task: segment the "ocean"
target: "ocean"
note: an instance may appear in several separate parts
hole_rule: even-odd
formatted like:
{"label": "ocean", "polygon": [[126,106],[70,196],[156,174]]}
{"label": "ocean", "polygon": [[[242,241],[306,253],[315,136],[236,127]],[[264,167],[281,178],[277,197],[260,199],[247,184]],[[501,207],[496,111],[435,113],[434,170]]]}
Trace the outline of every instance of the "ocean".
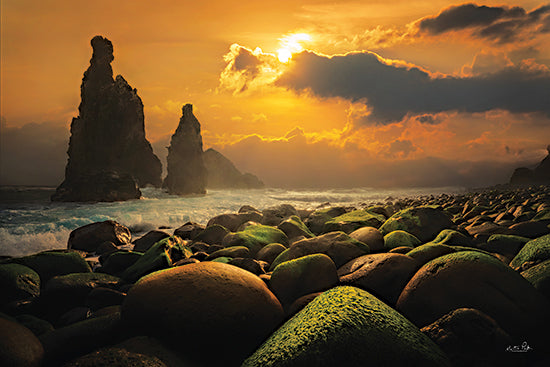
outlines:
{"label": "ocean", "polygon": [[358,189],[304,190],[274,189],[270,188],[249,190],[209,190],[205,196],[183,197],[169,195],[161,190],[152,188],[142,189],[143,197],[138,200],[108,203],[52,203],[49,199],[55,188],[43,187],[0,187],[0,256],[22,256],[46,250],[66,248],[68,238],[71,231],[81,226],[98,221],[114,220],[126,226],[131,230],[133,238],[137,238],[148,231],[163,226],[175,229],[189,221],[206,224],[211,217],[219,214],[237,212],[242,205],[250,205],[260,210],[284,203],[290,204],[299,209],[314,209],[324,204],[362,207],[382,201],[389,197],[395,199],[445,193],[454,194],[466,192],[466,188],[456,187],[391,189],[357,188]]}

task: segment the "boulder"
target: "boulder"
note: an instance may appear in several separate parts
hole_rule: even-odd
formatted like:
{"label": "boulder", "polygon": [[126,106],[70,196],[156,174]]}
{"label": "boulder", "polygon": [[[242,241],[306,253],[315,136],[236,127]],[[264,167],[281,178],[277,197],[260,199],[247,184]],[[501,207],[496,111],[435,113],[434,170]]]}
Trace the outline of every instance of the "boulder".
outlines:
{"label": "boulder", "polygon": [[137,262],[143,255],[143,253],[137,252],[118,251],[112,254],[105,260],[100,268],[95,271],[113,275],[118,276],[122,273],[128,268]]}
{"label": "boulder", "polygon": [[272,243],[265,246],[257,253],[256,258],[258,260],[264,261],[270,264],[275,260],[278,255],[287,249],[286,247],[281,244],[277,243]]}
{"label": "boulder", "polygon": [[548,226],[548,224],[543,221],[529,221],[531,220],[518,223],[514,224],[509,227],[509,234],[513,235],[531,238],[534,239],[550,233],[550,229]]}
{"label": "boulder", "polygon": [[324,254],[329,256],[333,261],[337,268],[341,266],[352,259],[369,253],[369,247],[363,243],[353,239],[343,232],[332,232],[314,238],[302,240],[294,243],[286,250],[281,253],[272,263],[270,269],[273,270],[281,263],[304,256],[314,254]]}
{"label": "boulder", "polygon": [[338,273],[340,284],[354,286],[368,291],[390,305],[395,305],[402,290],[420,266],[414,259],[406,255],[391,253],[382,253],[365,255],[352,260],[339,268]]}
{"label": "boulder", "polygon": [[55,276],[74,273],[91,272],[91,268],[83,257],[79,253],[72,251],[59,251],[54,250],[50,251],[46,251],[36,254],[23,257],[10,259],[10,262],[26,266],[34,270],[40,277],[41,284],[45,285],[49,279]]}
{"label": "boulder", "polygon": [[436,343],[449,357],[455,366],[461,367],[478,366],[503,366],[508,365],[507,361],[511,356],[505,351],[509,345],[513,344],[512,339],[493,319],[482,312],[472,308],[461,308],[452,311],[420,330]]}
{"label": "boulder", "polygon": [[288,307],[286,311],[287,319],[289,319],[304,308],[305,307],[318,296],[322,294],[324,292],[314,292],[316,293],[311,293],[300,297],[296,300]]}
{"label": "boulder", "polygon": [[207,226],[204,230],[198,233],[194,240],[205,243],[210,245],[221,244],[226,235],[231,232],[225,227],[221,225],[217,224],[212,224]]}
{"label": "boulder", "polygon": [[324,224],[323,231],[325,233],[337,231],[341,231],[349,234],[350,233],[360,228],[368,226],[378,228],[386,219],[384,215],[366,209],[364,210],[355,210],[336,217],[329,220]]}
{"label": "boulder", "polygon": [[286,309],[296,300],[300,297],[308,294],[325,290],[338,285],[338,276],[336,267],[331,258],[323,254],[312,254],[288,261],[282,263],[274,269],[269,282],[269,287],[281,302],[282,306]]}
{"label": "boulder", "polygon": [[193,222],[188,222],[178,228],[174,231],[174,235],[179,237],[183,239],[184,240],[194,240],[197,235],[202,232],[205,228],[203,225]]}
{"label": "boulder", "polygon": [[264,186],[263,182],[257,177],[249,173],[242,174],[229,159],[219,152],[211,148],[207,149],[209,150],[204,151],[203,156],[204,163],[207,171],[207,187],[214,189],[248,189],[263,188]]}
{"label": "boulder", "polygon": [[230,246],[232,247],[227,247],[216,251],[206,257],[205,261],[210,261],[216,258],[221,257],[227,257],[238,258],[236,257],[245,258],[251,258],[250,252],[248,248],[244,246]]}
{"label": "boulder", "polygon": [[317,235],[322,233],[325,223],[333,218],[341,215],[346,213],[346,209],[342,207],[329,207],[331,208],[319,209],[310,214],[305,221],[305,223],[312,232]]}
{"label": "boulder", "polygon": [[144,336],[137,336],[126,340],[121,343],[115,345],[114,347],[133,353],[142,354],[146,356],[157,358],[163,362],[168,367],[179,367],[184,366],[193,367],[194,365],[178,356],[175,352],[167,348],[162,342],[155,338]]}
{"label": "boulder", "polygon": [[0,317],[0,366],[29,367],[41,367],[44,356],[44,350],[42,345],[35,335],[28,329],[16,322]]}
{"label": "boulder", "polygon": [[473,239],[457,231],[450,229],[446,229],[441,231],[432,242],[435,243],[442,244],[450,246],[465,246],[470,247],[474,245]]}
{"label": "boulder", "polygon": [[508,235],[496,234],[490,236],[486,243],[479,244],[479,248],[489,252],[496,253],[503,255],[511,260],[519,251],[529,240],[529,238],[522,237],[513,235]]}
{"label": "boulder", "polygon": [[193,113],[193,105],[187,104],[182,107],[182,115],[177,128],[171,139],[170,146],[168,147],[167,166],[167,175],[163,183],[163,187],[171,194],[181,195],[198,194],[206,194],[207,173],[203,158],[201,129],[200,124]]}
{"label": "boulder", "polygon": [[364,290],[352,287],[336,287],[318,296],[292,318],[276,331],[243,363],[242,367],[299,366],[363,366],[367,365],[378,366],[451,366],[445,354],[428,338],[424,335],[408,320],[391,308]]}
{"label": "boulder", "polygon": [[460,308],[475,308],[491,317],[508,333],[514,338],[522,339],[527,338],[534,343],[542,342],[547,334],[545,329],[539,327],[548,321],[548,301],[534,289],[532,285],[519,274],[494,257],[474,251],[461,251],[439,257],[425,264],[413,277],[402,292],[395,308],[419,327],[424,327],[451,311]]}
{"label": "boulder", "polygon": [[419,246],[412,250],[406,253],[406,255],[416,260],[419,264],[423,265],[432,260],[439,257],[457,251],[451,246],[431,242],[426,244]]}
{"label": "boulder", "polygon": [[284,232],[291,241],[296,238],[301,236],[306,238],[310,238],[315,236],[307,227],[298,216],[294,215],[286,219],[281,222],[277,227],[279,229]]}
{"label": "boulder", "polygon": [[235,257],[228,261],[227,264],[238,267],[245,270],[250,272],[256,275],[264,274],[266,273],[265,269],[270,265],[265,262],[261,261],[250,258],[239,257]]}
{"label": "boulder", "polygon": [[399,211],[391,217],[387,219],[379,229],[382,234],[386,235],[391,232],[397,230],[402,230],[414,235],[423,243],[433,240],[443,229],[454,229],[455,225],[444,211],[432,207],[424,206],[422,207],[414,207]]}
{"label": "boulder", "polygon": [[349,234],[350,237],[356,240],[364,243],[369,246],[370,252],[378,252],[384,250],[384,238],[378,229],[372,227],[363,227],[356,230]]}
{"label": "boulder", "polygon": [[543,262],[533,266],[526,270],[520,273],[526,279],[542,294],[548,299],[550,300],[550,259]]}
{"label": "boulder", "polygon": [[40,294],[40,277],[35,271],[28,267],[17,264],[0,264],[0,309],[12,302],[15,302],[29,300],[38,297]]}
{"label": "boulder", "polygon": [[260,224],[272,226],[277,226],[284,220],[294,215],[298,215],[297,211],[292,205],[286,204],[280,204],[280,205],[268,208],[263,210],[262,213],[263,216]]}
{"label": "boulder", "polygon": [[88,252],[95,252],[99,245],[107,241],[112,242],[117,246],[128,244],[131,240],[131,234],[128,228],[116,222],[116,221],[109,220],[107,221],[93,223],[77,228],[70,233],[67,248],[77,250]]}
{"label": "boulder", "polygon": [[405,247],[414,248],[421,245],[421,241],[413,235],[405,231],[401,230],[396,230],[388,233],[383,237],[384,241],[384,248],[390,250],[400,247]]}
{"label": "boulder", "polygon": [[518,271],[524,271],[533,266],[546,260],[550,259],[550,235],[546,235],[527,242],[521,249],[518,254],[514,257],[510,263],[510,267]]}
{"label": "boulder", "polygon": [[239,232],[234,233],[230,233],[223,238],[222,245],[226,247],[233,246],[244,246],[248,248],[252,257],[255,257],[258,252],[265,246],[271,243],[280,243],[284,245],[289,243],[287,236],[280,229],[265,225],[253,225],[255,226],[250,226]]}
{"label": "boulder", "polygon": [[190,248],[186,246],[187,242],[185,242],[176,236],[172,236],[158,242],[143,254],[143,256],[139,257],[136,262],[125,270],[121,275],[122,278],[130,282],[134,282],[145,275],[155,271],[165,269],[170,267],[176,262],[182,259],[188,258],[193,254]]}
{"label": "boulder", "polygon": [[53,325],[49,322],[33,315],[27,314],[23,314],[21,315],[17,315],[16,318],[17,322],[23,326],[29,329],[35,336],[39,336],[46,333],[54,330]]}
{"label": "boulder", "polygon": [[159,359],[153,356],[149,356],[135,352],[130,352],[124,349],[113,347],[108,348],[103,348],[85,355],[77,358],[64,364],[64,367],[86,367],[109,366],[121,366],[144,367],[164,367],[168,366]]}
{"label": "boulder", "polygon": [[171,236],[169,234],[163,231],[156,230],[152,230],[133,242],[134,246],[133,250],[140,252],[145,252],[157,242]]}
{"label": "boulder", "polygon": [[103,308],[122,304],[125,298],[126,294],[117,290],[101,286],[98,286],[91,290],[88,294],[85,301],[86,306],[88,306],[92,312],[94,312]]}
{"label": "boulder", "polygon": [[130,86],[120,74],[114,80],[111,63],[114,58],[112,43],[107,39],[97,35],[91,42],[93,53],[89,67],[84,74],[81,87],[81,102],[79,108],[79,116],[73,119],[71,125],[71,135],[68,152],[69,157],[65,173],[65,179],[51,199],[57,201],[102,201],[123,200],[138,198],[141,194],[136,187],[149,185],[160,186],[162,169],[160,161],[154,154],[150,144],[145,137],[143,104],[135,89]]}
{"label": "boulder", "polygon": [[[213,262],[203,262],[156,272],[143,278],[130,289],[122,308],[122,318],[129,327],[137,328],[136,332],[154,336],[174,346],[202,365],[235,365],[256,349],[267,336],[283,321],[283,311],[281,305],[262,280],[253,274],[234,266]],[[216,353],[212,353],[212,346],[215,346]]]}

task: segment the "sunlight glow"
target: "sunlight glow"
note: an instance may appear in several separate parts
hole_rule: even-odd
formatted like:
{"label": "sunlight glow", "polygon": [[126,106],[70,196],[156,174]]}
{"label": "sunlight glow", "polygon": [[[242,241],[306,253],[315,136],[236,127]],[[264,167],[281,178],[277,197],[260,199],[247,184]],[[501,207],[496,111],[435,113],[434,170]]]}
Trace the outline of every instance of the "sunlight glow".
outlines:
{"label": "sunlight glow", "polygon": [[277,56],[279,61],[283,63],[289,62],[293,54],[298,53],[304,50],[303,46],[301,44],[302,42],[311,41],[311,36],[307,34],[303,33],[297,33],[295,34],[288,35],[280,39],[281,48],[277,50]]}

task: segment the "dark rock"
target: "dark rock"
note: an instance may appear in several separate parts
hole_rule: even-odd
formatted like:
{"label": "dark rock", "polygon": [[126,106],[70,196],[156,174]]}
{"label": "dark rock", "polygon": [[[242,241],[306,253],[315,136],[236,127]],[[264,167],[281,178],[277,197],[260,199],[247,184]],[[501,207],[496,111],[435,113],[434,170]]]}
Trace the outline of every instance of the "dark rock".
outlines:
{"label": "dark rock", "polygon": [[160,360],[168,367],[177,367],[186,366],[193,367],[193,365],[188,361],[183,360],[173,351],[169,349],[157,339],[145,336],[137,336],[139,337],[134,337],[116,345],[115,348],[119,348],[133,353],[137,353],[152,357],[158,358]]}
{"label": "dark rock", "polygon": [[265,246],[271,243],[280,243],[284,245],[289,243],[287,236],[280,230],[266,225],[256,225],[254,226],[249,226],[242,231],[226,235],[222,242],[222,245],[227,247],[232,246],[244,246],[248,248],[252,257],[255,257],[258,252]]}
{"label": "dark rock", "polygon": [[[143,236],[133,242],[134,246],[133,250],[140,252],[145,252],[156,243],[170,236],[169,234],[163,231],[156,230],[152,230],[147,233]],[[182,239],[184,238],[180,236]]]}
{"label": "dark rock", "polygon": [[369,246],[370,252],[378,252],[384,250],[384,237],[377,228],[370,227],[363,227],[356,230],[349,234],[350,237],[364,243]]}
{"label": "dark rock", "polygon": [[342,285],[348,285],[358,287],[366,290],[385,302],[389,305],[395,305],[402,290],[420,266],[420,264],[412,258],[406,255],[391,253],[382,253],[365,255],[350,261],[338,269],[338,276]]}
{"label": "dark rock", "polygon": [[[122,308],[122,316],[126,325],[138,328],[137,332],[142,332],[157,337],[181,350],[182,345],[186,346],[182,352],[202,365],[235,365],[256,349],[283,319],[283,310],[278,300],[269,290],[261,279],[249,272],[234,266],[212,262],[204,262],[169,269],[149,275],[140,280],[129,292]],[[216,353],[212,353],[211,345],[216,345]]]}
{"label": "dark rock", "polygon": [[172,136],[167,159],[167,175],[163,183],[163,187],[167,189],[170,194],[182,195],[197,194],[206,194],[207,173],[203,158],[202,140],[200,124],[193,113],[193,106],[187,103],[182,109],[182,115],[178,127]]}
{"label": "dark rock", "polygon": [[493,319],[482,312],[469,308],[459,308],[443,316],[431,324],[420,330],[433,340],[449,357],[455,366],[465,367],[476,366],[501,366],[510,365],[506,362],[510,357],[506,350],[507,346],[513,344],[512,339]]}
{"label": "dark rock", "polygon": [[64,367],[86,367],[109,366],[120,366],[143,367],[167,367],[160,359],[152,356],[149,356],[134,352],[129,352],[126,350],[114,347],[98,350],[77,358],[65,364]]}
{"label": "dark rock", "polygon": [[264,247],[257,253],[256,258],[258,260],[264,261],[270,264],[273,262],[278,255],[287,249],[286,247],[281,244],[277,243],[273,243],[269,244]]}
{"label": "dark rock", "polygon": [[249,205],[243,205],[238,211],[239,212],[237,213],[259,212],[257,213],[261,212],[257,209]]}
{"label": "dark rock", "polygon": [[198,233],[194,240],[205,243],[210,245],[221,244],[226,235],[230,232],[227,228],[221,225],[217,224],[211,224],[205,228],[205,229]]}
{"label": "dark rock", "polygon": [[336,287],[318,296],[304,308],[277,330],[243,363],[241,367],[302,366],[338,366],[345,367],[370,365],[375,366],[436,366],[441,367],[450,366],[450,362],[442,351],[427,337],[420,332],[417,327],[397,312],[364,290],[352,287]]}
{"label": "dark rock", "polygon": [[124,245],[131,242],[131,234],[128,228],[112,220],[108,220],[106,221],[93,223],[77,228],[70,233],[67,248],[71,249],[89,252],[95,252],[98,246],[107,241],[112,242],[117,246]]}
{"label": "dark rock", "polygon": [[384,235],[396,230],[402,230],[414,235],[423,243],[432,240],[444,229],[454,229],[455,225],[449,218],[447,214],[441,210],[430,207],[417,207],[403,210],[395,214],[391,217],[379,228],[380,232]]}
{"label": "dark rock", "polygon": [[270,288],[280,301],[286,310],[295,300],[302,296],[315,292],[323,291],[337,285],[338,281],[337,269],[331,258],[323,254],[312,254],[288,261],[282,263],[273,270],[269,284]]}
{"label": "dark rock", "polygon": [[218,215],[210,219],[207,224],[207,228],[214,225],[218,225],[222,226],[230,231],[234,232],[238,230],[241,225],[249,221],[258,222],[262,220],[262,216],[259,212],[251,211],[243,213],[224,214]]}
{"label": "dark rock", "polygon": [[240,268],[250,272],[256,275],[264,274],[266,269],[270,265],[265,262],[249,258],[240,257],[236,257],[231,259],[228,263],[229,264]]}
{"label": "dark rock", "polygon": [[81,103],[79,107],[79,116],[73,119],[71,126],[71,135],[68,152],[69,158],[65,173],[65,179],[51,199],[57,201],[101,201],[124,200],[140,197],[136,184],[143,187],[148,184],[160,186],[161,162],[153,153],[152,147],[145,137],[143,104],[137,93],[119,74],[113,81],[113,72],[110,64],[113,59],[113,46],[109,40],[97,35],[91,41],[93,52],[90,66],[84,74],[81,87]]}
{"label": "dark rock", "polygon": [[173,264],[174,267],[187,265],[197,263],[201,262],[199,261],[201,260],[192,257],[187,259],[182,259]]}
{"label": "dark rock", "polygon": [[117,251],[118,251],[118,247],[112,242],[110,241],[106,241],[97,246],[95,253],[98,255],[104,255],[111,254]]}
{"label": "dark rock", "polygon": [[242,174],[234,165],[231,161],[219,152],[211,148],[203,152],[203,158],[207,173],[207,187],[214,189],[232,188],[235,189],[251,189],[264,187],[263,182],[257,177],[249,173]]}
{"label": "dark rock", "polygon": [[28,267],[17,264],[0,264],[0,309],[12,302],[28,300],[38,297],[40,293],[40,277],[35,271]]}
{"label": "dark rock", "polygon": [[126,294],[121,292],[114,289],[103,287],[97,287],[92,290],[87,296],[85,303],[92,311],[96,311],[102,308],[115,305],[121,305],[123,302]]}
{"label": "dark rock", "polygon": [[205,261],[210,261],[218,257],[226,256],[236,258],[238,257],[243,258],[251,258],[250,252],[248,248],[244,246],[230,246],[232,247],[227,247],[214,252],[206,257]]}
{"label": "dark rock", "polygon": [[79,253],[72,251],[46,251],[36,254],[19,258],[14,258],[10,260],[10,262],[20,264],[28,267],[34,270],[40,276],[41,284],[45,285],[49,279],[55,276],[74,273],[91,272],[91,268],[85,260]]}
{"label": "dark rock", "polygon": [[509,234],[513,235],[531,238],[537,238],[550,233],[550,229],[546,223],[538,221],[526,221],[521,223],[517,223],[509,227]]}
{"label": "dark rock", "polygon": [[291,241],[296,238],[301,236],[306,238],[310,238],[315,236],[302,221],[298,216],[294,215],[284,220],[277,226],[280,230],[284,232]]}
{"label": "dark rock", "polygon": [[137,260],[143,256],[143,254],[139,252],[118,251],[110,255],[104,262],[101,268],[95,271],[118,276],[128,268],[137,262]]}
{"label": "dark rock", "polygon": [[510,260],[517,255],[519,251],[529,240],[529,238],[511,235],[506,235],[496,234],[491,236],[490,236],[486,243],[479,244],[479,248],[489,252],[496,253],[503,255]]}
{"label": "dark rock", "polygon": [[468,246],[470,247],[474,245],[473,239],[460,232],[450,229],[446,229],[441,231],[432,242],[435,243],[442,244],[450,246]]}
{"label": "dark rock", "polygon": [[194,242],[189,246],[193,253],[202,252],[209,253],[209,251],[210,245],[207,244],[203,242]]}
{"label": "dark rock", "polygon": [[[207,259],[209,255],[207,252],[196,252],[188,259],[195,259],[199,261],[203,261]],[[183,259],[181,260],[185,260],[187,259]]]}
{"label": "dark rock", "polygon": [[24,314],[22,315],[17,315],[16,318],[17,322],[29,329],[35,336],[39,336],[43,334],[54,330],[53,325],[47,321],[39,318],[33,315]]}
{"label": "dark rock", "polygon": [[394,248],[387,252],[390,253],[406,254],[411,251],[411,247],[405,246],[400,246]]}
{"label": "dark rock", "polygon": [[369,211],[369,208],[364,210],[355,210],[336,217],[329,220],[324,224],[323,231],[325,233],[337,231],[341,231],[349,234],[350,233],[360,228],[368,226],[378,228],[386,220],[385,216],[378,213]]}
{"label": "dark rock", "polygon": [[174,231],[174,235],[179,237],[185,240],[194,240],[197,235],[206,228],[204,226],[197,223],[191,222],[187,222],[182,226],[178,228]]}
{"label": "dark rock", "polygon": [[550,235],[546,235],[527,242],[509,264],[512,269],[519,271],[524,271],[535,265],[544,261],[550,259]]}
{"label": "dark rock", "polygon": [[290,318],[296,314],[304,308],[312,301],[318,296],[322,294],[324,292],[314,292],[316,293],[311,293],[298,298],[298,299],[293,302],[288,308],[286,312],[286,314],[288,319]]}
{"label": "dark rock", "polygon": [[522,276],[492,256],[472,251],[461,251],[439,257],[423,266],[408,283],[399,298],[395,308],[419,327],[428,325],[454,309],[465,307],[478,309],[494,319],[508,334],[515,338],[524,338],[528,336],[533,345],[543,342],[547,334],[545,329],[539,326],[547,322],[549,317],[547,310],[550,305]]}
{"label": "dark rock", "polygon": [[518,168],[515,170],[510,180],[510,185],[524,186],[529,185],[550,184],[550,145],[547,146],[548,153],[546,157],[541,161],[537,167],[533,170],[524,167]]}
{"label": "dark rock", "polygon": [[546,298],[550,300],[550,260],[547,260],[536,265],[531,267],[525,271],[520,274],[526,279],[542,294],[546,296]]}
{"label": "dark rock", "polygon": [[0,366],[41,367],[44,356],[44,350],[42,345],[35,335],[27,328],[13,321],[0,317]]}
{"label": "dark rock", "polygon": [[294,215],[298,215],[297,211],[292,205],[286,204],[280,204],[280,205],[265,209],[262,211],[263,217],[261,220],[261,224],[272,226],[277,226],[284,220]]}
{"label": "dark rock", "polygon": [[302,240],[294,243],[286,250],[281,253],[272,263],[270,269],[274,270],[278,264],[307,255],[322,253],[329,256],[333,261],[337,268],[341,266],[352,259],[369,253],[369,247],[363,243],[353,239],[343,232],[332,232],[314,238]]}
{"label": "dark rock", "polygon": [[74,324],[83,321],[87,319],[92,315],[91,310],[87,307],[75,307],[62,314],[58,319],[56,323],[56,327],[62,327]]}
{"label": "dark rock", "polygon": [[421,241],[415,236],[405,231],[401,230],[396,230],[388,233],[383,237],[384,241],[384,248],[390,250],[400,247],[408,247],[409,250],[418,246],[421,245]]}
{"label": "dark rock", "polygon": [[305,222],[309,229],[315,234],[321,234],[323,231],[325,223],[335,217],[337,217],[346,213],[346,209],[342,207],[329,207],[331,208],[320,209],[315,211],[309,215]]}

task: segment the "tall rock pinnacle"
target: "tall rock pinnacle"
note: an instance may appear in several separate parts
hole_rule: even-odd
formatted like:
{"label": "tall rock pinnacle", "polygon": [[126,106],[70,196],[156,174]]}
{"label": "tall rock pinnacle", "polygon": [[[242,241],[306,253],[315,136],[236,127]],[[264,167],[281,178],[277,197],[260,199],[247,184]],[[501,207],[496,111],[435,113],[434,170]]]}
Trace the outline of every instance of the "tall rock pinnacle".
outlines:
{"label": "tall rock pinnacle", "polygon": [[71,125],[71,135],[68,152],[69,157],[65,173],[65,179],[51,199],[55,201],[101,201],[124,200],[139,197],[140,193],[135,184],[142,187],[148,184],[160,187],[162,169],[160,161],[154,154],[150,144],[145,137],[143,104],[135,89],[131,87],[120,74],[114,80],[111,63],[114,58],[112,43],[104,37],[96,36],[91,41],[93,52],[89,68],[85,71],[81,86],[81,102],[79,106],[79,116],[73,119]]}
{"label": "tall rock pinnacle", "polygon": [[201,128],[199,122],[193,113],[193,108],[191,104],[186,104],[182,109],[182,116],[175,132],[172,136],[167,159],[167,176],[164,181],[163,186],[167,189],[169,193],[178,195],[197,194],[204,194],[206,185],[207,173],[203,159]]}

